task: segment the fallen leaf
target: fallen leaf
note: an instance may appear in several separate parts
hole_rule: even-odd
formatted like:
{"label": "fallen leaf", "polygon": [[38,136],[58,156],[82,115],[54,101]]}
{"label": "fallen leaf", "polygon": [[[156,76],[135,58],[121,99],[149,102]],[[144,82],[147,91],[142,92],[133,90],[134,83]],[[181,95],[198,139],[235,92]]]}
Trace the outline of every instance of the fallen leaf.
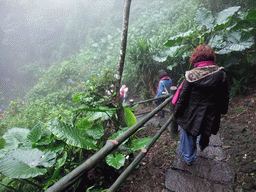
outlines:
{"label": "fallen leaf", "polygon": [[232,146],[223,145],[222,147],[226,149],[231,147]]}

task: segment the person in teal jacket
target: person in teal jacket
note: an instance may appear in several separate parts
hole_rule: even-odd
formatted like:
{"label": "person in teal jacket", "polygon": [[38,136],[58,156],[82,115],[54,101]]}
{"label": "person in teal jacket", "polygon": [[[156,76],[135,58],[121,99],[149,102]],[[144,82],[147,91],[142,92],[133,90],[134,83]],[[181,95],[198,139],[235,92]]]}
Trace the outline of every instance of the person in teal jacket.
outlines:
{"label": "person in teal jacket", "polygon": [[[172,81],[170,77],[168,76],[167,72],[162,69],[163,70],[158,71],[158,77],[159,81],[158,86],[156,93],[157,94],[156,97],[157,98],[163,95],[165,95],[169,93],[170,93],[170,89],[172,85]],[[165,112],[164,111],[160,111],[155,115],[158,116],[160,117],[158,118],[164,118],[165,114]],[[164,100],[165,99],[160,99],[155,102],[156,106],[156,107],[161,104]]]}

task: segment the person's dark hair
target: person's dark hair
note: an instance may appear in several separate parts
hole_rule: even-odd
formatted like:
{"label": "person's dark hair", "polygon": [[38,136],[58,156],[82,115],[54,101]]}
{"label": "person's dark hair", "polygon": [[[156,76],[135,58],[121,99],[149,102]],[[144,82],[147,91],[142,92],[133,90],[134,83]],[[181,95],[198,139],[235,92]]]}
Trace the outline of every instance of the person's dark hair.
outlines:
{"label": "person's dark hair", "polygon": [[190,63],[194,64],[198,62],[205,61],[214,61],[216,60],[216,56],[212,48],[208,45],[199,45],[199,47],[198,45],[192,54],[191,58],[190,59]]}
{"label": "person's dark hair", "polygon": [[163,78],[164,76],[168,76],[167,72],[162,69],[158,71],[158,76],[159,80]]}

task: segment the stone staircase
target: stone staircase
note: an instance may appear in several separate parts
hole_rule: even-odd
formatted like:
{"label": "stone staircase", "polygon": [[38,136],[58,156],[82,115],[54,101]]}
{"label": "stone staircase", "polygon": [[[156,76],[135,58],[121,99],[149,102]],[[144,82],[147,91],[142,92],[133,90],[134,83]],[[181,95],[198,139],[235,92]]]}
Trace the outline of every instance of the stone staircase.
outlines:
{"label": "stone staircase", "polygon": [[171,168],[166,175],[165,186],[166,187],[165,192],[175,191],[176,192],[229,192],[233,191],[233,186],[235,175],[234,169],[226,161],[226,155],[222,148],[222,143],[219,134],[211,136],[209,145],[203,152],[197,151],[197,156],[195,162],[190,166],[186,165],[183,159],[179,153],[179,143],[177,149],[177,154]]}

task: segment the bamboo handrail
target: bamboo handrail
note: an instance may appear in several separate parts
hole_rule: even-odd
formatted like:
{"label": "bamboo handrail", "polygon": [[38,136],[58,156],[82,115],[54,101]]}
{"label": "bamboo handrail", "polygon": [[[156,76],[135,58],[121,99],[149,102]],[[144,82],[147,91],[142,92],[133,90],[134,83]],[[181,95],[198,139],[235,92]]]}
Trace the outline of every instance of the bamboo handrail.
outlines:
{"label": "bamboo handrail", "polygon": [[[145,111],[140,113],[136,113],[133,115],[137,116],[146,114],[152,111],[153,110],[148,110],[150,111]],[[167,112],[170,113],[171,113],[171,110],[164,108],[162,110]]]}
{"label": "bamboo handrail", "polygon": [[167,104],[171,102],[171,101],[173,97],[172,95],[168,98],[156,108],[153,110],[144,118],[136,124],[130,128],[122,134],[118,136],[115,140],[118,141],[118,145],[111,142],[107,142],[104,147],[100,149],[100,150],[87,160],[57,182],[46,190],[45,192],[57,192],[62,191],[71,185],[75,182],[86,172],[90,170],[100,161],[104,158],[115,149],[123,142],[133,134],[140,128],[150,119],[159,111],[163,109]]}
{"label": "bamboo handrail", "polygon": [[108,192],[115,192],[118,188],[125,180],[136,166],[138,165],[141,160],[146,154],[153,145],[161,135],[166,129],[169,124],[170,124],[173,119],[173,115],[171,115],[171,116],[161,129],[159,130],[147,145],[145,148],[146,150],[146,152],[140,152],[133,161],[117,179],[114,183],[108,190]]}
{"label": "bamboo handrail", "polygon": [[131,103],[129,104],[133,106],[137,104],[142,104],[157,100],[162,99],[164,99],[169,97],[173,94],[165,94],[167,95],[163,95],[159,97],[146,100],[135,103]]}

